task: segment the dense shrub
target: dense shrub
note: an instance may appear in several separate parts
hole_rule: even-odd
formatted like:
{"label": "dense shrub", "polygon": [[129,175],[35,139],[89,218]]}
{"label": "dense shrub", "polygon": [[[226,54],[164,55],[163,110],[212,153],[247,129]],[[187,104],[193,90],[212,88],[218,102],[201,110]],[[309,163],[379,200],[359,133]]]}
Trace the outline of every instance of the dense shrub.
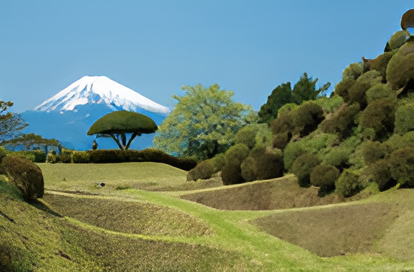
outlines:
{"label": "dense shrub", "polygon": [[47,163],[52,163],[52,164],[57,162],[57,157],[56,152],[55,150],[51,150],[48,154],[46,160]]}
{"label": "dense shrub", "polygon": [[7,175],[11,183],[17,187],[20,191],[24,200],[29,201],[33,201],[37,199],[42,197],[44,193],[44,182],[42,173],[39,167],[35,164],[29,160],[20,157],[14,156],[6,156],[1,160],[0,167],[0,174]]}
{"label": "dense shrub", "polygon": [[381,159],[385,157],[386,152],[385,148],[380,142],[376,141],[365,141],[362,146],[362,153],[365,163],[368,165],[372,164]]}
{"label": "dense shrub", "polygon": [[310,184],[310,174],[314,167],[315,167],[320,164],[320,160],[313,154],[309,152],[306,152],[298,157],[295,161],[292,166],[292,173],[296,175],[298,179],[299,185],[302,187],[308,187]]}
{"label": "dense shrub", "polygon": [[341,138],[345,138],[349,137],[352,133],[352,127],[356,125],[354,120],[356,115],[360,112],[359,104],[355,103],[351,105],[344,104],[346,105],[341,106],[331,119],[324,120],[319,127],[322,132],[336,134]]}
{"label": "dense shrub", "polygon": [[90,152],[81,151],[77,151],[73,153],[73,163],[89,163],[90,161]]}
{"label": "dense shrub", "polygon": [[390,60],[387,67],[386,74],[387,80],[391,85],[392,89],[395,90],[399,89],[403,87],[407,84],[410,79],[414,79],[414,42],[408,42],[401,47],[393,56]]}
{"label": "dense shrub", "polygon": [[328,165],[316,165],[312,170],[310,176],[310,181],[313,186],[321,187],[324,190],[328,190],[335,187],[335,182],[338,178],[340,173],[339,172],[339,171],[336,167]]}
{"label": "dense shrub", "polygon": [[367,106],[367,102],[366,93],[371,87],[379,83],[381,83],[381,74],[377,71],[373,70],[365,73],[361,76],[358,79],[349,89],[348,91],[349,93],[349,103],[351,104],[355,102],[359,103],[361,110],[362,110]]}
{"label": "dense shrub", "polygon": [[395,99],[395,96],[391,89],[391,87],[387,84],[380,84],[380,83],[375,85],[368,90],[366,94],[367,96],[367,100],[368,104],[372,103],[375,99],[376,100],[384,98],[388,98]]}
{"label": "dense shrub", "polygon": [[255,139],[255,146],[253,147],[264,147],[271,146],[272,144],[273,138],[273,134],[271,130],[267,124],[258,124],[256,125],[257,131]]}
{"label": "dense shrub", "polygon": [[292,166],[296,159],[301,155],[307,152],[300,142],[292,142],[294,143],[289,143],[284,150],[283,158],[284,164],[286,170],[291,171]]}
{"label": "dense shrub", "polygon": [[278,117],[279,117],[285,114],[289,114],[294,111],[294,110],[298,108],[298,105],[294,103],[288,103],[284,105],[278,110],[277,118]]}
{"label": "dense shrub", "polygon": [[402,134],[406,133],[410,131],[414,131],[414,104],[409,104],[398,107],[395,113],[395,127],[394,132],[397,133]]}
{"label": "dense shrub", "polygon": [[309,134],[317,128],[319,124],[324,120],[324,114],[322,108],[317,104],[313,102],[305,102],[297,109],[294,118],[294,124],[299,133],[301,137],[303,137]]}
{"label": "dense shrub", "polygon": [[352,63],[347,67],[345,68],[342,74],[342,80],[356,80],[362,75],[364,68],[363,63]]}
{"label": "dense shrub", "polygon": [[46,161],[46,153],[41,150],[33,150],[31,151],[22,151],[8,152],[8,155],[11,156],[17,156],[25,158],[33,162],[35,162],[42,163]]}
{"label": "dense shrub", "polygon": [[222,153],[218,154],[216,156],[211,159],[210,159],[213,164],[214,169],[214,173],[221,171],[221,170],[226,163],[225,155]]}
{"label": "dense shrub", "polygon": [[381,192],[390,188],[396,184],[396,181],[392,178],[391,171],[391,165],[389,160],[385,159],[381,159],[372,164],[368,167],[368,172],[370,176],[372,181],[378,184],[378,187]]}
{"label": "dense shrub", "polygon": [[405,30],[400,30],[393,34],[388,42],[390,50],[394,50],[399,48],[406,43],[409,37],[411,36],[409,32]]}
{"label": "dense shrub", "polygon": [[201,162],[197,164],[197,166],[188,172],[187,177],[187,181],[195,181],[199,179],[206,179],[211,178],[211,177],[214,173],[214,165],[212,161],[211,160],[207,160]]}
{"label": "dense shrub", "polygon": [[243,161],[249,154],[249,150],[247,146],[243,144],[236,144],[227,150],[225,154],[226,158],[226,165],[236,165],[240,166]]}
{"label": "dense shrub", "polygon": [[245,159],[241,165],[242,177],[247,181],[260,180],[274,178],[282,176],[284,167],[283,164],[282,153],[279,149],[259,148],[255,148],[250,152],[248,157]]}
{"label": "dense shrub", "polygon": [[71,163],[72,161],[72,151],[64,150],[66,151],[62,151],[62,153],[60,155],[59,162],[66,163]]}
{"label": "dense shrub", "polygon": [[247,125],[239,130],[236,134],[235,137],[235,143],[238,144],[242,144],[246,145],[249,149],[251,149],[255,146],[256,142],[256,137],[257,129],[258,128],[253,125]]}
{"label": "dense shrub", "polygon": [[343,80],[336,84],[334,91],[334,95],[335,94],[339,96],[342,97],[344,102],[348,102],[350,101],[350,97],[349,90],[355,83],[355,80],[351,79],[346,79],[348,80]]}
{"label": "dense shrub", "polygon": [[334,95],[329,98],[324,96],[313,101],[315,103],[321,107],[325,113],[332,113],[340,107],[343,103],[343,99],[341,96],[333,94]]}
{"label": "dense shrub", "polygon": [[389,98],[385,98],[373,101],[362,113],[360,123],[362,127],[366,128],[370,128],[374,129],[375,133],[377,139],[387,138],[389,134],[393,132],[394,128],[395,112],[396,106],[395,101]]}
{"label": "dense shrub", "polygon": [[270,126],[273,133],[274,134],[276,134],[288,132],[292,132],[294,129],[294,112],[290,112],[282,115],[272,121]]}
{"label": "dense shrub", "polygon": [[410,187],[410,188],[414,187],[414,147],[405,147],[407,148],[400,149],[391,153],[390,159],[390,166],[391,174],[392,178],[402,185],[406,187]]}
{"label": "dense shrub", "polygon": [[292,137],[291,133],[290,133],[284,132],[286,133],[281,133],[274,135],[273,141],[272,144],[273,147],[281,150],[285,149],[285,148],[289,142],[291,137]]}
{"label": "dense shrub", "polygon": [[414,130],[402,135],[394,134],[383,144],[386,146],[387,151],[391,152],[402,148],[409,147],[414,147]]}
{"label": "dense shrub", "polygon": [[240,165],[238,165],[226,164],[222,169],[221,177],[224,185],[228,185],[237,184],[245,182],[241,174],[241,170]]}
{"label": "dense shrub", "polygon": [[354,195],[363,189],[363,186],[359,179],[359,176],[351,171],[345,170],[336,181],[335,184],[335,191],[340,195],[344,197],[349,197]]}
{"label": "dense shrub", "polygon": [[384,80],[386,77],[386,71],[388,63],[394,54],[394,52],[385,52],[374,59],[369,61],[369,70],[374,70],[379,71]]}
{"label": "dense shrub", "polygon": [[349,166],[349,158],[352,153],[355,150],[351,147],[347,147],[343,146],[341,147],[335,147],[330,150],[323,158],[322,162],[327,165],[334,166],[335,166],[342,170],[342,169],[350,167]]}

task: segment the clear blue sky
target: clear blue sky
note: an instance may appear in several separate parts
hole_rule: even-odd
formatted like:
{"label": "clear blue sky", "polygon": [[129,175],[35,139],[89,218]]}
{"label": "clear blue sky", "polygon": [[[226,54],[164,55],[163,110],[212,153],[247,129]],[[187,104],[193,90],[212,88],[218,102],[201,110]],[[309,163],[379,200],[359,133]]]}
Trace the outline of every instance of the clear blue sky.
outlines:
{"label": "clear blue sky", "polygon": [[277,85],[288,81],[295,83],[305,71],[314,78],[319,78],[319,87],[329,81],[333,86],[340,80],[343,69],[351,63],[360,61],[362,57],[373,58],[381,54],[390,36],[400,29],[400,18],[407,9],[414,8],[412,1],[404,0],[243,0],[150,0],[146,1],[132,0],[35,0],[0,0],[0,100],[15,101],[14,111],[20,112],[31,109],[85,75],[104,75],[165,106],[172,106],[171,96],[175,94],[182,95],[181,86],[201,84],[205,86],[217,83],[224,89],[235,91],[234,100],[251,105],[257,111]]}

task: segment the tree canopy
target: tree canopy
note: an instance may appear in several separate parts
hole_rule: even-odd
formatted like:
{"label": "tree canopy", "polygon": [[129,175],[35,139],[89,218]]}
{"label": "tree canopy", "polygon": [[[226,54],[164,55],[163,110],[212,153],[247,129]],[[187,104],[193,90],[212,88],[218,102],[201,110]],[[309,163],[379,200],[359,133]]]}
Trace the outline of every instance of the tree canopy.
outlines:
{"label": "tree canopy", "polygon": [[8,107],[9,108],[13,106],[13,102],[9,101],[9,102],[0,101],[0,146],[7,140],[13,139],[19,134],[21,130],[22,130],[29,125],[24,122],[21,118],[19,114],[13,113],[8,111]]}
{"label": "tree canopy", "polygon": [[7,148],[12,147],[16,148],[17,147],[22,147],[26,150],[38,149],[42,149],[47,153],[47,148],[51,146],[58,147],[60,150],[62,147],[61,143],[58,140],[54,139],[46,139],[39,135],[33,134],[35,133],[31,133],[29,134],[23,134],[17,137],[3,142],[3,145],[7,147]]}
{"label": "tree canopy", "polygon": [[[131,142],[135,139],[135,137],[144,134],[154,133],[158,128],[154,121],[147,116],[139,113],[126,111],[116,111],[108,114],[104,116],[99,119],[92,125],[86,135],[98,135],[98,137],[111,137],[117,144],[121,150],[127,150],[130,146]],[[126,133],[132,133],[130,138],[127,142]]]}
{"label": "tree canopy", "polygon": [[216,84],[205,89],[201,84],[194,87],[185,85],[182,89],[186,92],[184,96],[173,96],[177,103],[175,108],[161,125],[154,139],[154,146],[157,148],[169,153],[180,156],[189,156],[199,160],[213,157],[215,154],[223,152],[233,145],[235,140],[234,137],[236,133],[240,128],[249,123],[256,123],[257,116],[250,106],[232,101],[233,91],[220,90],[220,86]]}
{"label": "tree canopy", "polygon": [[284,105],[290,103],[294,103],[298,105],[302,104],[302,102],[310,100],[314,100],[330,87],[330,83],[329,82],[323,85],[324,86],[316,90],[316,83],[318,79],[313,80],[312,77],[308,77],[307,73],[304,73],[300,79],[294,86],[293,90],[292,90],[290,82],[285,83],[278,86],[273,90],[266,103],[260,108],[259,114],[259,123],[269,123],[275,119],[278,115],[278,110]]}

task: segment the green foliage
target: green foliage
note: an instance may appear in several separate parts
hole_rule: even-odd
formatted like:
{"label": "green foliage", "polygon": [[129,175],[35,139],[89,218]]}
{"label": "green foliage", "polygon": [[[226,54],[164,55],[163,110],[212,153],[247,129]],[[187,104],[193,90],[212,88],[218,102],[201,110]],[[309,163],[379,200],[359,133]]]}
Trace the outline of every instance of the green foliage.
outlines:
{"label": "green foliage", "polygon": [[[356,147],[351,145],[343,144],[342,143],[339,147],[335,147],[331,149],[330,150],[323,158],[322,163],[326,165],[336,166],[340,169],[348,168],[349,166],[349,158],[350,156],[354,151]],[[351,139],[355,139],[357,137],[351,137]]]}
{"label": "green foliage", "polygon": [[365,163],[368,165],[372,164],[381,159],[385,157],[386,153],[386,149],[380,142],[376,141],[365,141],[362,145],[362,153]]}
{"label": "green foliage", "polygon": [[326,133],[337,134],[341,138],[346,138],[350,136],[352,132],[352,127],[356,125],[355,122],[355,117],[360,111],[359,104],[355,103],[351,105],[346,104],[342,106],[334,113],[333,117],[329,119],[324,120],[320,125],[320,130]]}
{"label": "green foliage", "polygon": [[280,133],[275,135],[273,139],[272,146],[275,148],[282,150],[284,150],[288,143],[289,143],[291,136],[289,133],[285,132],[286,133]]}
{"label": "green foliage", "polygon": [[386,52],[380,55],[376,58],[372,60],[369,60],[369,70],[375,70],[381,73],[382,78],[385,79],[386,77],[386,72],[387,66],[390,60],[394,54],[394,52]]}
{"label": "green foliage", "polygon": [[89,163],[90,161],[90,152],[81,151],[77,151],[75,152],[74,152],[72,156],[73,156],[73,163]]}
{"label": "green foliage", "polygon": [[226,160],[226,164],[231,165],[238,165],[240,166],[243,161],[249,154],[249,149],[246,145],[242,144],[236,144],[227,150],[225,154]]}
{"label": "green foliage", "polygon": [[355,80],[351,79],[347,79],[340,81],[335,87],[334,94],[339,96],[343,98],[344,102],[348,102],[350,101],[350,97],[349,90],[355,83]]}
{"label": "green foliage", "polygon": [[403,45],[404,45],[409,38],[411,36],[409,32],[405,30],[402,30],[398,31],[392,35],[388,43],[390,48],[390,50],[394,50],[398,49]]}
{"label": "green foliage", "polygon": [[6,156],[1,160],[0,167],[0,174],[7,176],[10,181],[10,183],[17,187],[20,191],[24,200],[29,201],[33,201],[37,199],[42,197],[44,193],[44,182],[42,173],[40,169],[37,165],[26,159],[20,157],[12,156]]}
{"label": "green foliage", "polygon": [[10,156],[16,156],[20,157],[25,158],[33,162],[35,162],[42,163],[46,161],[46,155],[43,151],[39,150],[34,150],[30,151],[7,151],[4,153]]}
{"label": "green foliage", "polygon": [[211,159],[209,160],[213,163],[214,169],[214,173],[221,171],[221,170],[226,163],[225,154],[221,153],[219,154],[218,154]]}
{"label": "green foliage", "polygon": [[297,82],[292,91],[290,82],[280,85],[273,90],[267,101],[261,108],[259,112],[259,123],[266,123],[270,124],[275,118],[279,118],[286,111],[290,111],[293,107],[290,105],[283,109],[279,115],[279,111],[284,105],[293,103],[299,105],[306,101],[310,100],[314,100],[330,87],[330,83],[326,83],[322,88],[316,89],[316,83],[318,79],[313,80],[311,76],[309,79],[308,74],[304,73],[298,82]]}
{"label": "green foliage", "polygon": [[349,103],[351,104],[355,102],[359,103],[360,104],[360,108],[363,109],[367,106],[367,102],[366,93],[371,87],[379,83],[381,83],[382,76],[381,76],[380,72],[374,70],[365,73],[360,76],[353,85],[349,88],[348,93],[349,91]]}
{"label": "green foliage", "polygon": [[267,124],[258,124],[256,125],[257,131],[255,141],[256,142],[255,147],[267,147],[272,145],[273,138],[273,134],[270,128],[269,128]]}
{"label": "green foliage", "polygon": [[405,187],[410,187],[410,188],[414,187],[414,147],[406,147],[393,152],[390,157],[389,162],[390,160],[390,170],[392,178]]}
{"label": "green foliage", "polygon": [[310,185],[310,175],[314,167],[315,167],[320,164],[320,160],[317,157],[317,156],[309,152],[306,152],[299,156],[295,161],[292,166],[292,173],[296,175],[298,179],[299,185],[302,187],[309,187]]}
{"label": "green foliage", "polygon": [[294,128],[294,113],[293,111],[291,112],[287,112],[272,121],[270,126],[273,133],[273,134],[277,134],[289,132],[293,132]]}
{"label": "green foliage", "polygon": [[56,163],[58,162],[56,152],[55,150],[51,150],[48,154],[46,160],[47,163]]}
{"label": "green foliage", "polygon": [[348,170],[345,170],[340,176],[335,183],[336,193],[344,197],[350,197],[354,195],[363,189],[363,185],[360,181],[358,175]]}
{"label": "green foliage", "polygon": [[370,88],[366,93],[367,99],[368,104],[372,103],[375,100],[386,98],[394,99],[394,101],[396,97],[395,96],[391,89],[391,88],[388,84],[384,84],[378,83]]}
{"label": "green foliage", "polygon": [[395,101],[389,98],[384,98],[382,99],[374,100],[363,112],[361,118],[360,123],[363,128],[370,128],[374,129],[375,133],[377,139],[387,138],[389,134],[393,132],[394,128],[394,124],[395,116],[396,105]]}
{"label": "green foliage", "polygon": [[249,156],[245,159],[241,165],[241,170],[242,176],[246,181],[261,180],[274,178],[282,176],[284,167],[282,157],[282,152],[277,149],[272,149],[260,147],[257,147],[251,151],[250,150]]}
{"label": "green foliage", "polygon": [[409,104],[398,107],[395,113],[395,127],[394,132],[397,133],[402,134],[406,133],[410,131],[414,131],[414,117],[413,119],[414,113],[414,104]]}
{"label": "green foliage", "polygon": [[[14,198],[16,199],[23,200],[22,195],[19,189],[15,186],[11,184],[10,180],[6,175],[2,174],[0,174],[0,192],[10,195]],[[1,263],[1,257],[0,259],[0,265]]]}
{"label": "green foliage", "polygon": [[298,105],[294,103],[288,103],[284,105],[278,110],[277,117],[278,118],[283,115],[293,111],[298,108]]}
{"label": "green foliage", "polygon": [[245,181],[242,176],[241,173],[241,169],[240,165],[228,164],[226,164],[222,169],[221,177],[224,185],[228,185],[244,183]]}
{"label": "green foliage", "polygon": [[195,87],[184,86],[183,89],[186,93],[183,97],[177,96],[172,97],[177,100],[176,107],[164,121],[160,127],[154,139],[154,147],[171,154],[175,154],[178,156],[188,156],[200,160],[210,158],[219,153],[224,152],[235,143],[235,133],[247,124],[255,123],[257,116],[250,106],[232,101],[233,91],[220,90],[218,85],[214,85],[207,88],[198,85]]}
{"label": "green foliage", "polygon": [[410,79],[414,79],[414,42],[408,42],[402,46],[393,56],[389,62],[387,67],[386,74],[387,80],[391,85],[392,89],[395,90],[399,89],[403,87],[407,84]]}
{"label": "green foliage", "polygon": [[214,163],[210,160],[206,160],[197,164],[197,166],[188,172],[187,177],[187,181],[195,181],[199,179],[209,179],[215,173],[214,170]]}
{"label": "green foliage", "polygon": [[338,178],[340,173],[339,174],[339,170],[335,167],[330,165],[316,165],[311,172],[310,177],[310,181],[313,186],[322,187],[326,188],[333,187],[335,186],[335,182]]}
{"label": "green foliage", "polygon": [[332,113],[338,109],[343,103],[343,98],[340,96],[335,94],[329,98],[324,96],[313,101],[315,103],[321,107],[325,113]]}
{"label": "green foliage", "polygon": [[236,133],[235,138],[235,143],[238,144],[242,144],[246,145],[249,149],[251,149],[255,146],[256,142],[256,136],[257,130],[256,126],[252,125],[246,125],[246,126],[242,128]]}
{"label": "green foliage", "polygon": [[64,163],[71,163],[72,161],[72,156],[73,152],[68,150],[64,150],[60,155],[59,160],[59,162]]}
{"label": "green foliage", "polygon": [[8,110],[9,108],[13,106],[13,102],[9,101],[10,102],[5,102],[0,100],[0,145],[3,145],[6,140],[12,139],[19,135],[20,131],[29,125],[24,122],[21,118],[19,114],[13,113]]}
{"label": "green foliage", "polygon": [[[116,111],[105,115],[96,121],[88,130],[87,135],[93,135],[97,134],[98,137],[105,136],[110,136],[117,144],[121,150],[127,150],[135,137],[144,134],[154,133],[158,128],[154,121],[147,116],[136,112],[122,111]],[[127,143],[126,133],[132,133]]]}
{"label": "green foliage", "polygon": [[299,142],[293,142],[288,144],[284,150],[283,157],[284,165],[286,170],[291,171],[292,166],[297,158],[301,155],[307,152],[304,146],[301,141],[297,141]]}
{"label": "green foliage", "polygon": [[364,66],[363,63],[359,62],[361,63],[352,63],[347,67],[344,70],[342,74],[342,81],[357,80],[362,74],[364,70]]}
{"label": "green foliage", "polygon": [[294,120],[295,129],[299,131],[300,136],[303,137],[309,134],[317,128],[320,123],[324,118],[324,114],[322,108],[314,102],[305,102],[295,111]]}
{"label": "green foliage", "polygon": [[46,139],[40,136],[33,133],[29,133],[31,134],[22,134],[18,136],[20,137],[13,138],[3,142],[3,145],[7,146],[10,149],[15,149],[17,148],[21,150],[22,149],[26,151],[33,150],[42,150],[46,154],[49,147],[55,147],[59,149],[63,148],[62,147],[61,143],[55,139]]}
{"label": "green foliage", "polygon": [[367,170],[370,176],[371,180],[377,184],[380,191],[383,191],[390,188],[396,184],[395,180],[392,178],[391,171],[391,167],[390,160],[384,159],[380,159],[374,163],[369,166]]}

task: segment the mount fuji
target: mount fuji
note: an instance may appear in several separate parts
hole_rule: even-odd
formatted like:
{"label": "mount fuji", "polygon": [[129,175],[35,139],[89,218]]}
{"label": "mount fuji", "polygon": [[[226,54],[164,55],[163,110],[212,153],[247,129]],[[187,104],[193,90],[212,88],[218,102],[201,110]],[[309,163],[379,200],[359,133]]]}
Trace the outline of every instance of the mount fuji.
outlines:
{"label": "mount fuji", "polygon": [[[64,89],[42,103],[30,111],[22,112],[21,117],[30,125],[22,131],[25,133],[34,133],[40,135],[45,138],[53,138],[58,140],[62,143],[64,147],[77,150],[87,150],[91,148],[95,136],[87,136],[86,134],[90,126],[102,116],[113,111],[124,110],[138,112],[148,116],[155,121],[156,125],[160,125],[169,113],[169,109],[114,81],[104,76],[84,76]],[[152,141],[155,134],[144,134],[131,143],[131,149],[142,149],[152,146]],[[118,148],[116,144],[112,139],[104,138],[97,138],[98,148],[103,149]]]}

